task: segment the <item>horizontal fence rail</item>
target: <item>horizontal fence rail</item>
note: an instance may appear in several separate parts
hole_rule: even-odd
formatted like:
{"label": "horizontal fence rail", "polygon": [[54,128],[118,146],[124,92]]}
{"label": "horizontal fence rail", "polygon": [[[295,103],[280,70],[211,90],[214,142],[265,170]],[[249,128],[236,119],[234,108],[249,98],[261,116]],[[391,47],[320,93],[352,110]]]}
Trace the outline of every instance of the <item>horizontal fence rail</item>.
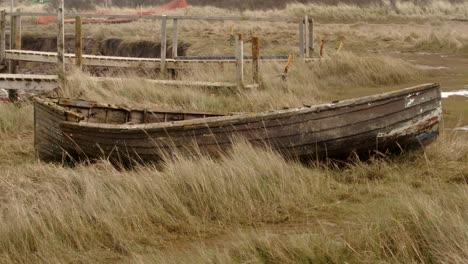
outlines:
{"label": "horizontal fence rail", "polygon": [[[132,68],[142,67],[145,68],[160,68],[161,63],[161,59],[157,58],[118,57],[114,56],[86,55],[82,55],[82,65],[93,66],[118,67],[125,68],[127,67]],[[235,57],[203,57],[200,59],[197,57],[184,58],[186,57],[179,57],[176,59],[166,59],[166,63],[169,69],[173,69],[190,67],[199,64],[235,64]],[[5,50],[5,60],[25,61],[34,62],[53,63],[57,63],[57,52],[44,52],[20,50]],[[278,56],[274,57],[264,56],[261,60],[265,62],[272,62],[285,63],[288,61],[287,57]],[[65,53],[64,55],[65,59],[64,62],[72,64],[75,63],[75,54]],[[244,63],[252,63],[252,56],[244,56]],[[306,62],[311,62],[317,59],[307,59]]]}
{"label": "horizontal fence rail", "polygon": [[[85,18],[116,18],[139,19],[163,19],[164,16],[168,19],[189,20],[214,21],[243,21],[266,22],[276,22],[297,23],[301,22],[303,18],[297,19],[282,18],[262,17],[252,17],[230,16],[192,16],[170,15],[165,16],[163,15],[139,15],[117,14],[97,14],[75,13],[65,13],[64,16],[67,17],[75,17],[79,16]],[[53,13],[27,12],[18,12],[8,13],[7,11],[6,15],[11,16],[18,16],[41,17],[52,17],[57,15]]]}

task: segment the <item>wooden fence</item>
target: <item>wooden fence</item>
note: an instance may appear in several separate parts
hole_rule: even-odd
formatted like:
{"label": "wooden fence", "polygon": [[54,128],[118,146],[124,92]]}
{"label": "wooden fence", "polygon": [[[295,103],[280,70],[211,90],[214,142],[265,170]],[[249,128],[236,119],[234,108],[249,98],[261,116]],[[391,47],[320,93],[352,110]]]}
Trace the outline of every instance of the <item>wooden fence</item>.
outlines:
{"label": "wooden fence", "polygon": [[[294,23],[298,24],[299,36],[299,55],[306,61],[312,61],[311,57],[314,50],[314,21],[308,16],[295,19],[277,18],[233,17],[160,15],[129,15],[107,14],[64,14],[63,0],[57,11],[58,38],[57,53],[49,52],[27,51],[21,50],[21,18],[27,16],[37,17],[42,16],[51,16],[50,13],[11,12],[1,11],[0,18],[0,63],[5,63],[8,59],[10,73],[17,73],[18,61],[27,61],[57,63],[57,74],[61,77],[65,72],[65,63],[73,63],[80,69],[83,65],[94,66],[121,67],[134,67],[157,68],[161,69],[161,74],[165,77],[166,69],[175,69],[200,64],[220,64],[231,63],[236,65],[236,79],[239,86],[243,86],[244,76],[244,63],[253,63],[254,84],[259,82],[259,61],[265,61],[288,62],[288,56],[260,56],[259,51],[258,39],[254,38],[252,57],[244,57],[244,52],[242,35],[237,36],[235,56],[231,57],[179,57],[177,53],[179,24],[183,21],[248,21]],[[83,55],[83,49],[82,18],[103,18],[113,18],[149,19],[161,21],[161,58],[138,58],[105,56]],[[75,54],[65,54],[65,47],[64,20],[70,17],[75,17]],[[171,19],[173,24],[172,41],[172,58],[166,58],[167,42],[167,25]],[[10,48],[6,50],[6,21],[8,15],[11,19],[10,32],[11,39]]]}

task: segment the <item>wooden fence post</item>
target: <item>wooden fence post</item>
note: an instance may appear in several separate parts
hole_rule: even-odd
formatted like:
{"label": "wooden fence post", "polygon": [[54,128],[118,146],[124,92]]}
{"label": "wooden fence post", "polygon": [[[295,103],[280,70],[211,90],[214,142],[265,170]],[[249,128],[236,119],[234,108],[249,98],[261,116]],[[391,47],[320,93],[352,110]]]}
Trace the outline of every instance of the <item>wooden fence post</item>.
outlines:
{"label": "wooden fence post", "polygon": [[167,36],[166,31],[167,23],[167,19],[166,15],[163,15],[162,17],[161,28],[161,65],[160,69],[161,71],[161,75],[164,79],[166,76],[167,67],[166,64],[166,58],[167,42],[166,38]]}
{"label": "wooden fence post", "polygon": [[305,47],[305,56],[306,58],[310,58],[310,53],[309,48],[310,44],[309,33],[309,19],[307,15],[306,15],[304,19],[304,29]]}
{"label": "wooden fence post", "polygon": [[259,66],[259,55],[260,51],[259,42],[259,38],[257,37],[253,37],[252,40],[252,60],[253,80],[254,84],[258,84],[260,83]]}
{"label": "wooden fence post", "polygon": [[321,41],[320,50],[319,55],[320,53],[320,57],[323,57],[324,46],[325,44],[325,39],[322,39]]}
{"label": "wooden fence post", "polygon": [[243,35],[239,33],[236,39],[236,79],[237,85],[239,88],[243,88],[244,74],[243,76],[244,68],[244,54],[243,49],[244,45],[243,40]]}
{"label": "wooden fence post", "polygon": [[6,41],[6,11],[4,10],[2,10],[0,14],[0,65],[5,65],[5,59]]}
{"label": "wooden fence post", "polygon": [[305,50],[304,43],[305,45],[304,38],[304,21],[301,20],[299,24],[299,49],[301,58],[305,59]]}
{"label": "wooden fence post", "polygon": [[[12,16],[10,28],[11,42],[11,49],[18,50],[22,49],[21,48],[21,16],[17,15],[13,16]],[[17,61],[10,60],[9,69],[9,73],[14,74],[18,73],[19,69],[19,62]],[[8,90],[10,103],[11,102],[16,102],[18,99],[17,91],[15,90]],[[21,12],[21,10],[17,8],[16,12]]]}
{"label": "wooden fence post", "polygon": [[310,18],[309,21],[309,37],[308,35],[309,41],[309,47],[308,47],[312,53],[315,51],[314,44],[314,22],[313,18]]}
{"label": "wooden fence post", "polygon": [[65,71],[65,62],[64,58],[65,50],[64,27],[64,1],[60,0],[57,15],[58,34],[57,41],[57,61],[58,73],[59,77],[64,77]]}
{"label": "wooden fence post", "polygon": [[82,34],[82,18],[78,15],[75,19],[75,64],[77,68],[81,71],[82,69],[82,55],[83,51]]}
{"label": "wooden fence post", "polygon": [[178,19],[174,19],[173,22],[173,29],[172,46],[172,58],[175,59],[177,58],[178,54]]}

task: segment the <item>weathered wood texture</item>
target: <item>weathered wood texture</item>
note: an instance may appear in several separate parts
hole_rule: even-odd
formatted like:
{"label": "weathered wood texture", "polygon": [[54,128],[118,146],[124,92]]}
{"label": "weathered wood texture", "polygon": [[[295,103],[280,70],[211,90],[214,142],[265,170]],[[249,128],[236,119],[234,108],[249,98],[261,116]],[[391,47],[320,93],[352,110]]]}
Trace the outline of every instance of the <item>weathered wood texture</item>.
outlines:
{"label": "weathered wood texture", "polygon": [[236,82],[239,88],[244,86],[244,46],[243,35],[239,33],[236,39]]}
{"label": "weathered wood texture", "polygon": [[82,61],[83,49],[83,45],[82,26],[82,18],[78,16],[75,19],[75,65],[77,69],[82,70],[82,65],[83,65]]}
{"label": "weathered wood texture", "polygon": [[60,0],[58,9],[57,14],[57,24],[58,28],[57,43],[57,67],[58,75],[63,77],[65,73],[65,43],[64,22],[64,1]]}
{"label": "weathered wood texture", "polygon": [[[308,35],[309,43],[308,48],[310,53],[313,53],[315,51],[314,42],[314,22],[312,18],[309,18],[309,26]],[[310,55],[309,57],[311,57]]]}
{"label": "weathered wood texture", "polygon": [[174,19],[173,22],[173,28],[172,45],[172,58],[175,59],[178,57],[178,19]]}
{"label": "weathered wood texture", "polygon": [[58,87],[57,76],[53,75],[38,75],[16,74],[0,74],[0,83],[2,88],[10,90],[38,91],[49,91],[54,89]]}
{"label": "weathered wood texture", "polygon": [[252,65],[253,83],[255,84],[259,84],[260,82],[260,67],[259,63],[260,47],[259,38],[257,37],[252,37],[252,53],[253,61]]}
{"label": "weathered wood texture", "polygon": [[[34,90],[41,91],[48,91],[58,87],[58,82],[59,78],[58,75],[42,75],[20,74],[0,74],[0,79],[1,87],[5,89],[20,90],[30,91]],[[201,88],[234,90],[236,88],[236,84],[232,83],[218,82],[202,82],[190,81],[168,80],[139,79],[142,81],[152,84],[163,85],[169,87],[186,87]],[[119,82],[132,79],[105,77],[88,77],[92,80],[97,82],[114,81],[119,81]]]}
{"label": "weathered wood texture", "polygon": [[[223,16],[193,16],[171,15],[166,15],[167,19],[189,20],[208,21],[241,21],[264,22],[278,22],[293,23],[297,23],[302,19],[291,19],[287,18],[267,17],[264,18],[260,17],[245,17]],[[162,19],[164,15],[139,15],[117,14],[89,14],[73,13],[69,13],[64,15],[67,17],[73,17],[80,16],[84,18],[118,18],[141,19]],[[18,11],[8,13],[8,15],[15,16],[15,15],[35,17],[46,16],[53,16],[57,15],[52,13],[30,12],[22,12]]]}
{"label": "weathered wood texture", "polygon": [[[69,14],[64,14],[63,4],[63,0],[60,0],[57,16],[57,23],[59,27],[59,43],[63,32],[63,24],[66,17],[97,18],[116,18],[139,19],[160,19],[162,24],[162,34],[161,43],[162,41],[161,49],[166,49],[166,30],[167,20],[173,20],[173,37],[172,58],[177,58],[178,30],[178,22],[186,20],[207,21],[245,21],[268,22],[276,23],[280,22],[285,23],[299,23],[301,28],[299,33],[300,38],[299,45],[301,57],[305,57],[309,58],[308,54],[311,48],[313,52],[313,24],[308,22],[313,20],[307,17],[299,19],[279,18],[243,17],[230,17],[208,16],[181,16],[151,15],[147,16],[137,15],[101,14],[77,14],[73,13]],[[42,16],[52,16],[48,13],[20,12],[11,12],[6,14],[13,17],[18,16],[31,16],[35,17]],[[160,62],[161,66],[159,68],[164,71],[164,66],[168,66],[165,62],[165,56],[162,55]],[[63,53],[62,51],[58,51],[58,57],[59,63]],[[97,66],[109,66],[107,65],[94,65]],[[163,50],[161,54],[167,54]],[[222,61],[223,64],[228,62]]]}
{"label": "weathered wood texture", "polygon": [[[10,45],[12,49],[15,49],[20,50],[21,48],[21,16],[13,16],[11,20],[10,31]],[[19,70],[19,61],[14,60],[10,60],[9,65],[9,73],[12,74],[16,74]],[[9,94],[9,100],[12,102],[16,102],[18,98],[18,96],[16,90],[7,90]]]}
{"label": "weathered wood texture", "polygon": [[163,16],[161,22],[161,50],[160,55],[161,53],[161,67],[160,65],[161,75],[164,77],[166,77],[167,69],[166,59],[167,45],[167,39],[166,41],[167,35],[167,17],[165,16]]}
{"label": "weathered wood texture", "polygon": [[[90,66],[118,67],[123,68],[159,68],[161,64],[161,60],[157,58],[147,58],[125,57],[109,56],[87,55],[83,55],[83,65]],[[19,50],[5,50],[5,59],[10,60],[35,62],[52,63],[57,63],[57,53],[53,52],[43,52]],[[228,64],[235,65],[236,59],[166,59],[166,64],[168,69],[178,69],[196,67],[206,64],[215,65],[221,65]],[[264,58],[260,57],[262,62],[285,63],[288,59],[276,59]],[[65,62],[68,63],[70,62],[75,63],[75,54],[65,54]],[[306,59],[307,64],[317,61],[317,59]],[[244,63],[252,63],[251,57],[250,59],[244,59]]]}
{"label": "weathered wood texture", "polygon": [[302,59],[303,58],[304,60],[305,56],[305,42],[304,38],[305,34],[304,29],[304,24],[302,20],[299,24],[299,53]]}
{"label": "weathered wood texture", "polygon": [[[225,116],[191,113],[172,113],[152,111],[136,110],[113,107],[103,107],[93,103],[81,103],[46,100],[72,112],[79,113],[85,118],[81,121],[73,121],[61,122],[60,127],[65,139],[52,149],[37,151],[52,153],[56,160],[62,159],[63,151],[54,151],[61,148],[81,158],[96,158],[107,157],[114,161],[158,161],[162,155],[171,155],[175,151],[189,152],[195,150],[212,155],[228,150],[231,146],[234,138],[241,137],[255,145],[268,145],[286,157],[305,158],[325,158],[346,157],[354,152],[361,154],[367,154],[377,151],[385,152],[423,145],[432,141],[437,137],[441,115],[441,100],[440,89],[437,84],[429,84],[389,93],[317,106],[261,113],[241,114]],[[42,114],[36,114],[36,126],[47,126],[48,120],[43,120]],[[36,102],[36,105],[44,105],[44,102]],[[46,140],[38,138],[39,143]],[[37,137],[44,137],[39,133]]]}
{"label": "weathered wood texture", "polygon": [[309,29],[310,31],[309,24],[309,20],[308,16],[305,16],[304,21],[304,28],[305,50],[305,57],[308,58],[310,57],[310,51],[309,46],[310,46]]}
{"label": "weathered wood texture", "polygon": [[3,9],[0,13],[0,64],[3,65],[5,64],[5,60],[6,40],[6,11],[4,10]]}

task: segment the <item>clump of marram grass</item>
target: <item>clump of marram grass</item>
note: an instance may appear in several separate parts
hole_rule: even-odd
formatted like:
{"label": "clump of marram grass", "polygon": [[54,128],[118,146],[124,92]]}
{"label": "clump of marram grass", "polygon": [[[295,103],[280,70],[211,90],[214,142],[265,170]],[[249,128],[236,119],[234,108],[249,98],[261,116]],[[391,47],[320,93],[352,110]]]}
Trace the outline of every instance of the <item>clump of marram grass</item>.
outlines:
{"label": "clump of marram grass", "polygon": [[[275,110],[284,108],[315,104],[327,99],[338,90],[356,87],[363,89],[385,85],[390,86],[398,85],[421,79],[424,74],[410,65],[401,60],[378,56],[372,57],[360,57],[351,53],[345,52],[328,56],[321,61],[309,63],[295,62],[291,68],[285,81],[281,77],[284,73],[284,65],[272,63],[262,65],[261,72],[263,82],[260,88],[248,89],[235,89],[216,88],[208,89],[193,87],[169,87],[151,83],[140,77],[129,79],[116,79],[108,81],[100,81],[78,72],[68,78],[60,94],[65,97],[80,97],[92,100],[108,103],[171,109],[181,109],[197,111],[228,112],[251,112]],[[224,69],[206,67],[180,73],[177,78],[185,81],[226,82],[234,83],[234,69],[228,66]],[[246,67],[246,85],[251,80],[250,67]],[[376,92],[371,89],[364,94],[371,94]]]}
{"label": "clump of marram grass", "polygon": [[9,133],[16,134],[31,130],[33,125],[33,121],[32,106],[22,107],[13,104],[5,103],[0,105],[0,135]]}
{"label": "clump of marram grass", "polygon": [[383,23],[383,22],[396,21],[401,22],[406,21],[417,21],[440,20],[447,18],[460,17],[466,17],[468,10],[468,4],[465,2],[453,3],[443,0],[433,0],[418,4],[413,1],[395,1],[395,5],[391,5],[389,1],[368,5],[361,5],[350,3],[339,3],[335,5],[331,5],[316,3],[309,3],[305,4],[297,3],[288,4],[286,8],[281,10],[253,11],[246,11],[245,14],[251,16],[268,16],[277,15],[287,17],[298,17],[308,15],[312,17],[317,21],[324,23],[335,22],[344,23],[360,21],[365,21]]}
{"label": "clump of marram grass", "polygon": [[[116,169],[105,161],[92,165],[79,165],[73,168],[27,161],[20,157],[15,161],[4,163],[0,177],[2,191],[0,195],[0,259],[10,262],[71,262],[78,257],[89,262],[101,262],[107,258],[123,260],[130,259],[144,263],[169,260],[179,264],[183,259],[218,260],[221,264],[242,260],[262,263],[265,259],[283,263],[295,263],[303,259],[314,261],[329,259],[339,262],[343,259],[357,260],[353,263],[373,263],[387,260],[405,262],[421,255],[426,259],[443,259],[436,253],[445,247],[449,248],[452,259],[462,259],[464,252],[465,223],[468,219],[466,214],[457,213],[468,200],[464,181],[447,180],[459,175],[460,171],[445,169],[442,164],[434,170],[427,169],[440,159],[462,168],[468,161],[466,141],[453,134],[454,141],[442,136],[441,142],[428,148],[425,157],[421,153],[409,159],[358,161],[344,169],[312,164],[307,165],[285,160],[271,150],[258,149],[240,141],[227,155],[214,159],[209,157],[176,155],[157,166],[142,166],[128,171]],[[287,232],[305,233],[304,237],[286,233],[286,239],[275,236],[264,238],[259,230],[263,228],[277,234],[283,226]],[[244,229],[252,230],[254,236],[239,245],[239,237],[231,234]],[[172,242],[185,244],[191,249],[172,258]],[[458,154],[451,157],[437,151],[440,146],[457,150]],[[212,236],[218,237],[219,244],[206,246],[196,241],[209,241]],[[0,149],[8,157],[17,149]],[[427,207],[418,203],[428,200],[433,195]],[[427,247],[426,243],[431,240],[439,241]],[[446,214],[439,210],[448,205]],[[426,213],[431,221],[423,220]],[[416,252],[410,247],[417,244]],[[419,208],[416,215],[413,208]]]}
{"label": "clump of marram grass", "polygon": [[163,253],[139,254],[134,257],[143,263],[158,261],[165,263],[190,263],[196,260],[201,262],[228,263],[395,263],[464,263],[468,255],[468,215],[464,209],[468,198],[466,187],[453,186],[446,189],[436,184],[430,188],[430,195],[401,182],[397,193],[385,194],[385,185],[371,185],[367,188],[380,189],[377,197],[370,195],[367,201],[356,201],[347,204],[345,222],[333,222],[319,221],[293,225],[288,232],[283,232],[281,227],[262,230],[248,233],[242,232],[226,237],[227,241],[214,248],[206,245],[195,244],[184,254],[167,254]]}
{"label": "clump of marram grass", "polygon": [[317,64],[313,64],[313,72],[317,82],[323,86],[328,87],[384,86],[391,86],[409,82],[420,79],[425,75],[410,64],[398,59],[383,56],[365,57],[358,56],[351,53],[344,52],[331,56],[327,57]]}
{"label": "clump of marram grass", "polygon": [[363,229],[359,232],[350,233],[345,236],[350,247],[364,259],[371,257],[377,262],[382,261],[400,263],[464,263],[468,256],[468,215],[464,209],[468,198],[466,186],[446,186],[434,185],[429,194],[419,191],[401,190],[401,195],[397,195],[392,203],[381,204],[387,208],[381,208],[377,211],[370,209],[362,217],[361,222]]}
{"label": "clump of marram grass", "polygon": [[164,246],[155,237],[169,237],[173,234],[204,237],[225,230],[228,226],[257,225],[293,220],[299,218],[311,208],[335,200],[333,193],[347,189],[322,175],[320,171],[294,163],[285,162],[279,155],[269,151],[255,149],[245,144],[237,144],[229,155],[218,160],[203,157],[196,159],[185,157],[166,162],[160,170],[150,166],[122,172],[115,169],[105,162],[90,166],[79,166],[73,169],[43,164],[34,164],[18,167],[8,167],[8,171],[0,177],[3,183],[0,225],[0,258],[16,262],[30,262],[53,259],[63,259],[67,262],[80,255],[89,261],[106,257],[93,254],[93,249],[99,248],[116,256],[124,256],[145,246]]}
{"label": "clump of marram grass", "polygon": [[467,39],[460,39],[460,37],[456,36],[455,33],[449,34],[442,34],[433,32],[429,35],[419,39],[414,45],[414,49],[419,51],[440,52],[457,52],[464,51],[468,50],[468,44],[466,44]]}
{"label": "clump of marram grass", "polygon": [[287,264],[306,263],[357,263],[351,249],[346,246],[342,241],[330,239],[330,237],[310,233],[306,231],[301,234],[278,234],[266,232],[255,233],[243,233],[235,234],[235,242],[225,242],[226,246],[220,248],[215,250],[207,248],[201,247],[189,256],[179,254],[174,256],[161,254],[157,255],[138,255],[134,257],[142,263],[232,263],[283,263]]}

